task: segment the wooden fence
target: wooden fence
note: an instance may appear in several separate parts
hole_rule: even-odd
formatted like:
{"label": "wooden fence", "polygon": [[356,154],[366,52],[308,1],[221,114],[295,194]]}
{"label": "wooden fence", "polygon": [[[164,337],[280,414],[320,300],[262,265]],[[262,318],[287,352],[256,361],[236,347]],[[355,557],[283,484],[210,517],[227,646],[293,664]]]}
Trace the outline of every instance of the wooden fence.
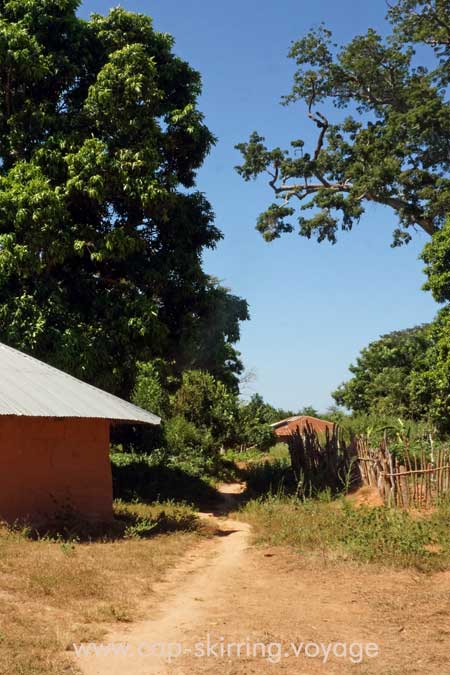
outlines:
{"label": "wooden fence", "polygon": [[397,459],[384,442],[374,449],[365,436],[353,437],[350,441],[346,441],[337,426],[332,434],[327,430],[324,435],[319,435],[308,424],[303,430],[298,429],[290,435],[288,444],[294,475],[303,493],[310,493],[328,489],[337,492],[343,489],[351,490],[363,484],[376,487],[381,497],[387,505],[405,508],[426,508],[436,503],[445,495],[450,492],[450,451],[441,449],[434,452],[431,461],[423,449],[419,454],[410,452],[406,443],[402,453],[402,460]]}
{"label": "wooden fence", "polygon": [[337,426],[331,434],[327,428],[324,434],[318,434],[308,423],[304,428],[295,430],[289,437],[288,444],[292,467],[296,479],[304,493],[318,492],[327,488],[335,492],[352,486],[360,481],[360,477],[357,467],[357,458],[354,443],[347,444]]}
{"label": "wooden fence", "polygon": [[402,452],[403,457],[400,461],[389,451],[385,442],[377,448],[370,447],[367,439],[363,437],[354,438],[354,446],[356,451],[361,480],[365,484],[377,487],[380,494],[386,504],[406,508],[426,508],[434,504],[450,491],[450,454],[448,450],[440,449],[435,452],[432,461],[427,456],[423,449],[418,453],[411,454],[406,444]]}

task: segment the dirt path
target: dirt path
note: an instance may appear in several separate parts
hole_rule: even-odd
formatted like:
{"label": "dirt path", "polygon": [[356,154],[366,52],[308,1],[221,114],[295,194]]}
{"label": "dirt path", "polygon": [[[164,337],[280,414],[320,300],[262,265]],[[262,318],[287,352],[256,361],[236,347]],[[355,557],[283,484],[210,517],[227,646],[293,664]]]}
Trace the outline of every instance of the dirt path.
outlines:
{"label": "dirt path", "polygon": [[110,653],[77,657],[76,663],[85,675],[146,675],[150,673],[173,673],[172,666],[165,658],[149,654],[150,645],[181,642],[187,631],[207,621],[210,606],[216,602],[225,582],[230,581],[241,564],[243,555],[247,548],[250,528],[246,523],[228,519],[223,515],[236,506],[236,498],[244,489],[244,485],[236,483],[218,485],[220,499],[212,512],[204,512],[199,514],[202,519],[213,521],[216,527],[216,535],[213,541],[205,541],[168,573],[166,579],[155,587],[158,607],[149,610],[153,616],[148,620],[137,623],[124,630],[112,632],[108,635],[107,644],[119,645],[127,643],[127,654]]}
{"label": "dirt path", "polygon": [[[450,574],[443,574],[420,578],[410,572],[400,571],[387,574],[373,568],[326,560],[322,557],[302,556],[281,548],[272,549],[250,546],[250,530],[247,524],[224,517],[242,486],[230,485],[221,487],[222,500],[214,514],[202,514],[204,518],[212,517],[218,529],[217,536],[202,543],[167,574],[165,581],[158,586],[146,613],[148,619],[111,632],[105,642],[115,645],[116,651],[127,650],[127,654],[86,655],[75,660],[84,675],[148,675],[152,674],[195,675],[202,673],[228,675],[277,673],[313,675],[319,673],[346,675],[354,671],[367,675],[417,675],[421,674],[450,675]],[[356,663],[361,653],[355,645],[378,644],[379,657],[369,657],[364,653],[362,663]],[[294,651],[303,643],[303,651],[297,656]],[[325,651],[332,644],[325,663]],[[316,646],[323,651],[315,656]],[[175,657],[168,660],[168,651]],[[163,648],[167,657],[160,656]],[[239,656],[237,643],[241,644]]]}

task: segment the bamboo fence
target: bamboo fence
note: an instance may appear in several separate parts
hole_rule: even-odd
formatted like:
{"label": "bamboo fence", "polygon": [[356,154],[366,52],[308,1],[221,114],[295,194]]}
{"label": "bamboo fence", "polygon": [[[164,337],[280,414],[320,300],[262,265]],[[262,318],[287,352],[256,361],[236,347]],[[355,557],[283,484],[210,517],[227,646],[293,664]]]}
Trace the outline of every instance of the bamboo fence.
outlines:
{"label": "bamboo fence", "polygon": [[450,450],[443,449],[434,450],[429,458],[423,448],[418,452],[412,453],[406,442],[402,452],[402,460],[399,459],[388,449],[386,439],[376,448],[372,448],[366,436],[353,437],[347,443],[338,427],[331,433],[327,430],[325,434],[320,436],[308,424],[306,427],[293,432],[288,441],[292,467],[297,481],[304,493],[330,489],[334,492],[354,489],[362,484],[376,487],[385,504],[402,508],[427,508],[435,504],[450,491]]}
{"label": "bamboo fence", "polygon": [[331,434],[327,428],[326,433],[320,435],[308,424],[301,429],[298,427],[289,437],[288,444],[292,467],[296,479],[303,492],[316,492],[327,489],[336,492],[360,482],[360,476],[356,466],[357,458],[354,443],[347,444],[337,426]]}
{"label": "bamboo fence", "polygon": [[406,443],[402,453],[402,459],[398,459],[388,449],[385,441],[377,448],[371,448],[366,438],[359,437],[354,440],[361,480],[364,484],[377,487],[380,494],[386,504],[404,508],[427,508],[435,504],[450,491],[450,453],[448,449],[438,449],[433,454],[433,460],[429,459],[423,448],[417,453],[411,453]]}

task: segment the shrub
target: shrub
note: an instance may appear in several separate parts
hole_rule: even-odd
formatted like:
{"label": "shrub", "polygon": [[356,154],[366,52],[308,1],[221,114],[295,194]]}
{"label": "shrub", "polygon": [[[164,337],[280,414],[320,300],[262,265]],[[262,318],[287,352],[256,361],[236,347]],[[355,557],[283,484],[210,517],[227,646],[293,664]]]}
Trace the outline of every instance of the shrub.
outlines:
{"label": "shrub", "polygon": [[141,362],[137,364],[137,374],[134,388],[131,399],[134,404],[148,411],[160,416],[163,416],[167,414],[169,403],[169,398],[162,385],[160,376],[155,364],[151,362],[143,363]]}
{"label": "shrub", "polygon": [[181,416],[200,430],[209,430],[211,438],[217,447],[230,445],[236,441],[236,430],[238,418],[238,410],[237,395],[207,372],[194,370],[185,372],[182,377],[181,385],[172,400],[172,409],[175,416]]}
{"label": "shrub", "polygon": [[170,455],[179,456],[193,450],[197,450],[206,456],[214,453],[214,444],[211,433],[208,429],[200,429],[192,422],[188,420],[182,415],[177,415],[168,420],[164,425],[164,433],[167,450]]}

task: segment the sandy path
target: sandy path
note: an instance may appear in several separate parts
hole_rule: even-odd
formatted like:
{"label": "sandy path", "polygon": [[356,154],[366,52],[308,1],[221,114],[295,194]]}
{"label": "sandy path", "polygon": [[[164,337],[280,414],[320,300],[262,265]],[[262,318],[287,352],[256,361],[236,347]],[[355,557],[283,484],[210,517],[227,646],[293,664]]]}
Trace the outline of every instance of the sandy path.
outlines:
{"label": "sandy path", "polygon": [[[210,606],[215,603],[223,588],[225,580],[230,580],[239,566],[248,545],[250,527],[245,523],[227,519],[221,515],[235,505],[236,495],[243,491],[244,486],[237,483],[218,486],[221,498],[214,512],[199,514],[202,519],[213,519],[218,532],[212,541],[204,542],[167,574],[166,579],[155,587],[158,606],[151,619],[135,623],[126,628],[109,634],[104,644],[126,645],[127,654],[120,654],[121,647],[117,648],[116,653],[82,655],[75,658],[77,665],[85,675],[139,675],[173,673],[170,660],[159,655],[160,649],[155,647],[156,654],[151,654],[151,645],[171,643],[167,650],[178,649],[177,643],[182,643],[187,631],[207,621]],[[184,650],[189,649],[189,645],[183,645]]]}
{"label": "sandy path", "polygon": [[[203,542],[168,572],[165,581],[157,585],[152,607],[145,604],[147,620],[112,630],[107,639],[110,644],[129,643],[128,655],[87,656],[76,658],[77,665],[85,675],[202,675],[262,675],[282,672],[286,675],[346,675],[355,672],[365,675],[450,675],[450,572],[427,576],[408,571],[385,570],[374,567],[334,561],[319,554],[300,555],[288,549],[249,546],[250,530],[247,524],[221,516],[232,504],[239,485],[222,487],[223,497],[214,516],[219,531],[218,536]],[[377,643],[380,655],[355,664],[347,657],[331,655],[325,664],[321,657],[295,656],[289,648],[302,642],[360,644]],[[199,657],[195,645],[199,642],[207,646],[209,636],[210,645],[263,643],[266,647],[265,656],[232,652],[231,657]],[[148,653],[154,643],[171,644],[172,654],[182,650],[182,654],[170,660]]]}

